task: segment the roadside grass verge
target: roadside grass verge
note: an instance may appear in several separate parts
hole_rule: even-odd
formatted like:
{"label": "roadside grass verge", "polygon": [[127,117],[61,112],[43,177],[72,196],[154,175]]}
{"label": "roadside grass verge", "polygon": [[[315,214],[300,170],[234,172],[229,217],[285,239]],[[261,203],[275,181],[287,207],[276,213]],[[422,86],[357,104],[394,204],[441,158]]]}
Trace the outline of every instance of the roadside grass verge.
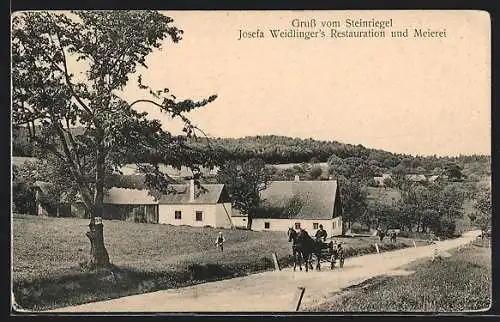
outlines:
{"label": "roadside grass verge", "polygon": [[[292,265],[291,248],[285,232],[261,232],[242,230],[225,230],[205,227],[201,228],[152,224],[143,224],[120,221],[104,221],[105,243],[113,265],[111,269],[85,273],[78,265],[89,256],[89,241],[84,235],[88,228],[88,220],[73,218],[54,218],[13,215],[13,290],[17,304],[24,309],[38,311],[166,289],[235,277],[273,269],[272,252],[276,252],[282,267]],[[386,239],[380,243],[377,237],[339,238],[333,239],[343,242],[346,256],[350,257],[376,252],[374,242],[378,243],[380,251],[384,251],[413,246],[412,239],[399,238],[394,245]],[[215,238],[219,230],[223,231],[226,241],[224,252],[219,252],[215,247]],[[418,246],[426,243],[422,241],[416,241]]]}
{"label": "roadside grass verge", "polygon": [[404,276],[381,276],[370,279],[356,286],[350,287],[333,296],[329,302],[306,310],[316,312],[457,312],[483,310],[488,309],[491,303],[492,296],[491,271],[491,249],[480,241],[476,241],[464,248],[451,251],[451,257],[443,258],[434,261],[428,260],[420,260],[403,267],[412,274]]}

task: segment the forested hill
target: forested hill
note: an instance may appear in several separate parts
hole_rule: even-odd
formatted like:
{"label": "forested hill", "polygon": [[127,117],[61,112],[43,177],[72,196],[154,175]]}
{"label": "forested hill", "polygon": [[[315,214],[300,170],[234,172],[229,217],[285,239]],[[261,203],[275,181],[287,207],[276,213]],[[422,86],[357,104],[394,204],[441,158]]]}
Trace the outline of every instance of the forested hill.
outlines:
{"label": "forested hill", "polygon": [[[463,168],[475,168],[471,170],[480,176],[485,175],[485,171],[489,168],[490,156],[476,156],[445,157],[427,156],[427,157],[398,154],[376,149],[365,148],[364,146],[347,144],[335,141],[324,141],[320,140],[295,138],[273,135],[265,135],[261,136],[249,136],[242,138],[211,138],[211,144],[224,151],[225,159],[244,161],[254,157],[262,158],[267,164],[334,162],[336,157],[356,164],[361,163],[371,167],[377,173],[394,170],[399,167],[403,167],[415,173],[428,173],[432,170],[445,168],[446,164],[453,163],[457,164]],[[27,130],[25,128],[13,130],[13,156],[32,156],[32,147],[29,142]],[[82,129],[75,127],[75,132],[82,133]],[[481,169],[481,174],[477,173]]]}
{"label": "forested hill", "polygon": [[242,138],[219,138],[213,139],[214,144],[226,150],[233,158],[238,159],[245,160],[252,157],[258,157],[271,164],[289,163],[314,162],[326,162],[332,154],[344,159],[345,158],[353,157],[366,159],[373,151],[383,157],[389,159],[388,165],[394,166],[394,162],[390,162],[391,157],[396,156],[400,158],[405,156],[381,150],[368,149],[360,145],[356,145],[346,144],[335,141],[328,141],[316,140],[311,138],[307,139],[295,138],[273,135],[265,135],[263,136],[249,136]]}

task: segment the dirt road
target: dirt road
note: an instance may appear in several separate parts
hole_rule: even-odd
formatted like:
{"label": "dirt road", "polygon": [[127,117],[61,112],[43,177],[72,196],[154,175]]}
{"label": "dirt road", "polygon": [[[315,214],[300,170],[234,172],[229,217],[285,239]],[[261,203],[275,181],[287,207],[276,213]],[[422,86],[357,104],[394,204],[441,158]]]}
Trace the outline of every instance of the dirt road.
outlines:
{"label": "dirt road", "polygon": [[395,273],[397,268],[421,258],[432,257],[436,248],[440,252],[449,250],[468,243],[475,239],[481,232],[471,231],[456,239],[442,241],[432,245],[408,248],[400,250],[356,257],[347,259],[344,267],[332,270],[324,264],[322,271],[293,271],[290,267],[279,271],[266,272],[247,276],[175,289],[161,291],[75,306],[57,309],[49,312],[216,312],[279,312],[294,311],[295,298],[299,287],[305,287],[301,308],[321,303],[329,297],[332,293],[349,286],[358,284],[372,277],[384,274]]}

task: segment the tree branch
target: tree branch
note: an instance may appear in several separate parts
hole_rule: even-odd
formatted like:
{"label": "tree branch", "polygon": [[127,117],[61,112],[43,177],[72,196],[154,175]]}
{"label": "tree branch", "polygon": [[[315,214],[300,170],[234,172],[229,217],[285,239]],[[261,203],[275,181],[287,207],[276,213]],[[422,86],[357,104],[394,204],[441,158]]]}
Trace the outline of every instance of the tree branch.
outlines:
{"label": "tree branch", "polygon": [[[62,54],[63,69],[49,56],[43,51],[43,56],[47,58],[51,62],[53,66],[57,68],[60,72],[64,74],[65,80],[73,96],[85,111],[90,114],[94,119],[95,117],[93,111],[89,108],[87,104],[85,104],[76,92],[70,78],[67,65],[66,55],[64,49],[61,44],[59,33],[56,31],[55,33],[58,40],[58,44],[59,44],[58,48]],[[52,37],[49,33],[49,37],[52,38]]]}
{"label": "tree branch", "polygon": [[77,149],[77,145],[72,134],[69,122],[69,118],[67,117],[65,118],[66,124],[66,129],[62,128],[65,132],[67,135],[71,146],[71,150],[75,151],[74,155],[75,155],[76,162],[77,166],[81,169],[81,162]]}
{"label": "tree branch", "polygon": [[146,103],[150,103],[157,106],[158,107],[163,109],[166,107],[162,105],[155,102],[151,100],[145,99],[140,99],[138,100],[137,100],[130,104],[128,105],[131,107],[137,103],[141,103],[142,102]]}

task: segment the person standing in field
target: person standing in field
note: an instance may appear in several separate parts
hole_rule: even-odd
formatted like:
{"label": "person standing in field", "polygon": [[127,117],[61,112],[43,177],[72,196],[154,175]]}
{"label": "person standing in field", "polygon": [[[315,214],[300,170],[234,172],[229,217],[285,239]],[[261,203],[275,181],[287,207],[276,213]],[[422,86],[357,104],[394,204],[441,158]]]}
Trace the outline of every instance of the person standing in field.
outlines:
{"label": "person standing in field", "polygon": [[225,239],[223,236],[222,232],[219,232],[219,235],[217,236],[216,243],[216,247],[222,251],[223,253],[223,250]]}

